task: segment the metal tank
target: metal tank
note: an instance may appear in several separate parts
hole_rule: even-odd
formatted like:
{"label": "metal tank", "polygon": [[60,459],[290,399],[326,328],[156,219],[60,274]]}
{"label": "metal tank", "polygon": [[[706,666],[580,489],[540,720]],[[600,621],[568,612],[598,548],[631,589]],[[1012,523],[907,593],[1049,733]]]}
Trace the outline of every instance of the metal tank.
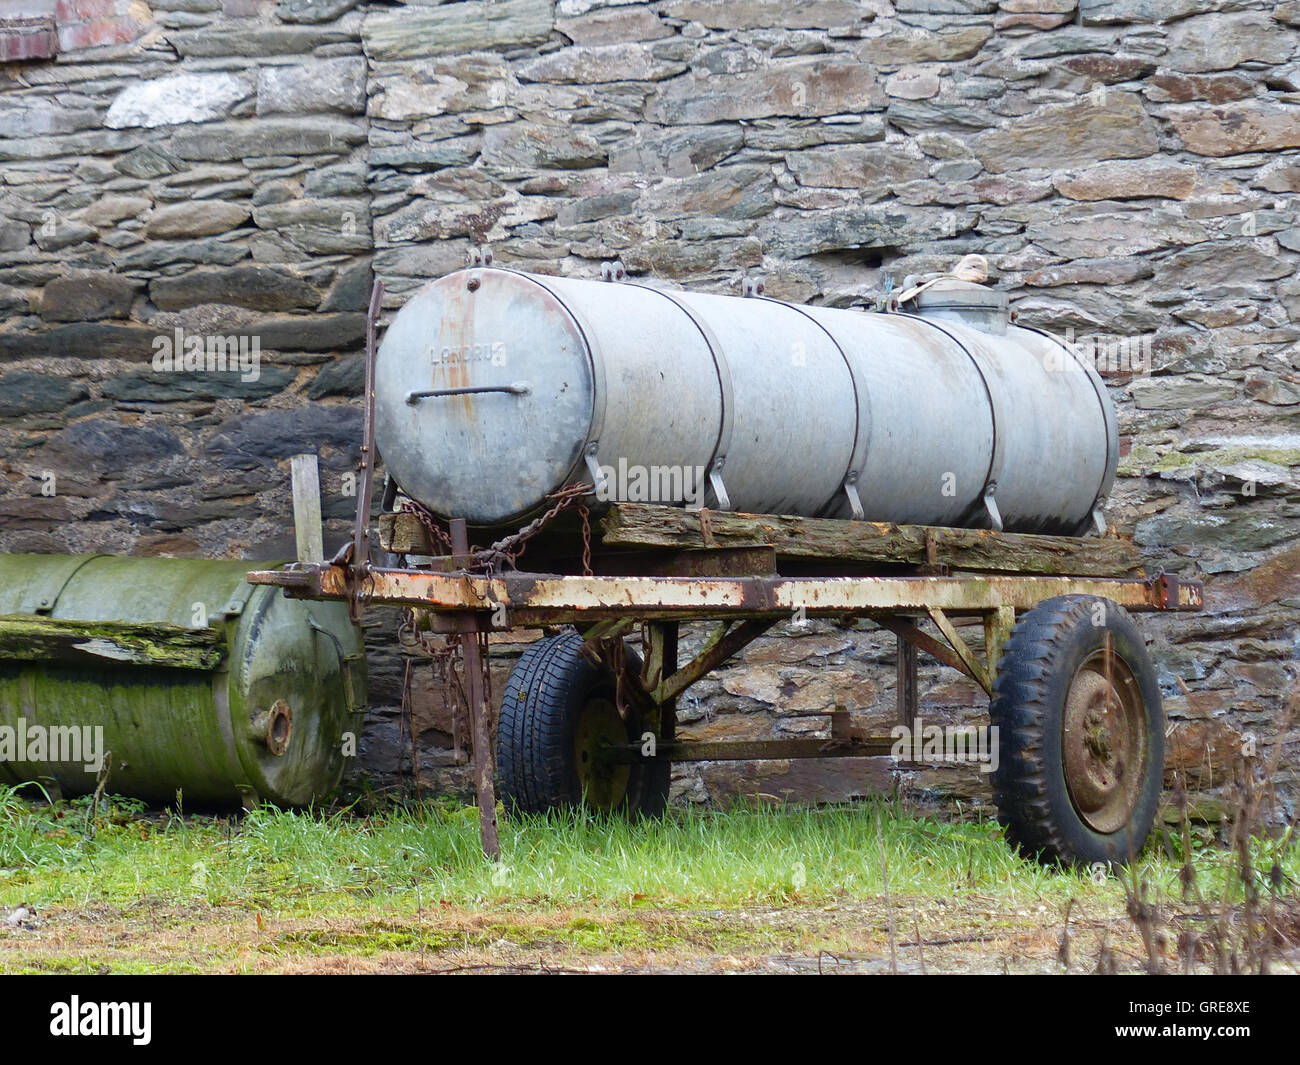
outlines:
{"label": "metal tank", "polygon": [[398,486],[437,515],[494,528],[533,517],[556,488],[626,466],[703,468],[709,485],[707,505],[721,509],[1077,535],[1102,522],[1099,508],[1114,479],[1119,444],[1113,407],[1097,372],[1049,335],[1009,325],[1005,295],[962,281],[942,282],[917,297],[917,315],[795,305],[760,297],[733,297],[671,290],[634,283],[559,278],[486,267],[455,272],[422,288],[394,318],[376,357],[376,444]]}
{"label": "metal tank", "polygon": [[91,556],[0,555],[0,727],[13,749],[0,762],[0,783],[40,782],[69,796],[94,791],[99,774],[82,762],[44,760],[22,761],[40,751],[31,746],[32,729],[102,728],[103,750],[111,751],[107,791],[159,801],[174,801],[179,790],[185,803],[303,806],[329,795],[342,779],[348,733],[353,754],[365,711],[365,660],[361,636],[343,604],[286,600],[277,588],[247,584],[248,562]]}

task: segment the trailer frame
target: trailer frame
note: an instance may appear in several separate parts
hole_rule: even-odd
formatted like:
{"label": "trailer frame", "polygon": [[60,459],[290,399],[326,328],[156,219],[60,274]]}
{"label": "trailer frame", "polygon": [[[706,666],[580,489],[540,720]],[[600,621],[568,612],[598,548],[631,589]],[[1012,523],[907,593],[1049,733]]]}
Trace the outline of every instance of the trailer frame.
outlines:
{"label": "trailer frame", "polygon": [[[421,565],[376,566],[369,558],[375,448],[374,434],[375,335],[384,287],[376,281],[369,309],[362,473],[353,536],[332,561],[248,573],[249,583],[280,586],[289,598],[348,601],[355,621],[367,605],[414,609],[427,629],[458,636],[466,667],[483,848],[494,860],[498,854],[494,757],[480,636],[522,627],[572,625],[583,634],[582,655],[611,676],[621,699],[633,704],[656,738],[652,754],[629,742],[603,752],[611,762],[749,760],[890,755],[896,741],[856,730],[845,707],[834,708],[829,738],[683,742],[676,738],[676,701],[687,689],[780,622],[807,618],[868,619],[897,637],[897,719],[908,725],[918,716],[917,656],[920,651],[971,678],[992,696],[1002,651],[1019,614],[1057,596],[1093,596],[1137,613],[1202,610],[1202,584],[1162,572],[1147,576],[1133,544],[1115,539],[1023,535],[990,531],[614,504],[604,516],[598,565],[629,572],[594,574],[588,509],[580,505],[584,550],[574,553],[571,532],[536,551],[548,571],[500,571],[502,552],[472,550],[466,521],[456,518],[439,530],[418,505],[404,512],[388,490],[379,526],[381,546],[399,557],[421,556]],[[716,627],[696,656],[679,662],[680,625],[689,621],[715,621]],[[645,659],[640,670],[628,669],[622,641],[637,626],[645,627]],[[983,660],[962,636],[958,622],[981,624]],[[580,498],[570,487],[546,519]],[[511,539],[521,542],[542,529],[536,523]],[[931,622],[938,636],[920,627]]]}

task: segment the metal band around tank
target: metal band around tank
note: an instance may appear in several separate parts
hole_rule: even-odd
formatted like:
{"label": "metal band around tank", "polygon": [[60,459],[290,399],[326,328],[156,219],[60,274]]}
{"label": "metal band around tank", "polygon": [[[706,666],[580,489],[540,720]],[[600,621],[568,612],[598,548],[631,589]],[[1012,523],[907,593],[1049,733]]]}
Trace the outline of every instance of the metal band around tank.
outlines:
{"label": "metal band around tank", "polygon": [[30,586],[25,590],[24,598],[20,605],[23,609],[18,612],[46,615],[52,614],[64,590],[82,568],[96,559],[109,556],[101,554],[93,554],[82,557],[74,556],[66,556],[63,561],[55,564],[58,587],[52,591],[47,587],[38,584],[34,587]]}
{"label": "metal band around tank", "polygon": [[718,378],[721,394],[721,418],[718,438],[708,465],[707,475],[717,497],[718,510],[731,510],[731,503],[723,482],[723,471],[732,436],[734,408],[733,387],[729,366],[721,345],[709,326],[680,299],[670,292],[640,283],[627,281],[622,282],[657,294],[670,301],[682,311],[695,326],[704,340],[712,358]]}
{"label": "metal band around tank", "polygon": [[1090,512],[1099,506],[1109,494],[1117,473],[1118,457],[1117,448],[1112,448],[1111,431],[1112,425],[1118,435],[1118,427],[1113,408],[1105,389],[1105,385],[1095,367],[1089,366],[1069,344],[1063,343],[1049,332],[1038,327],[1017,325],[1017,327],[1042,336],[1068,353],[1080,367],[1089,381],[1100,406],[1105,430],[1105,441],[1106,455],[1101,484],[1094,497]]}
{"label": "metal band around tank", "polygon": [[[841,489],[848,497],[854,520],[863,520],[865,515],[856,486],[858,473],[865,465],[867,444],[869,439],[870,417],[869,405],[864,412],[864,404],[869,404],[869,396],[854,368],[854,363],[848,357],[830,329],[799,306],[764,296],[749,297],[755,298],[793,310],[806,318],[828,338],[840,355],[848,370],[855,398],[855,439]],[[822,509],[822,513],[829,511],[837,500],[833,497]],[[863,425],[864,413],[868,424]]]}
{"label": "metal band around tank", "polygon": [[891,312],[923,323],[935,329],[950,339],[970,360],[979,376],[988,401],[991,421],[993,442],[988,473],[977,497],[983,503],[996,532],[1001,531],[1003,523],[994,498],[998,479],[1001,474],[1003,455],[1003,440],[998,430],[999,408],[979,361],[960,339],[939,323],[918,314],[908,314],[901,312]]}
{"label": "metal band around tank", "polygon": [[491,267],[502,272],[515,274],[545,291],[569,316],[582,339],[592,374],[592,414],[587,434],[578,457],[565,479],[564,484],[571,482],[578,470],[585,468],[591,475],[594,488],[600,488],[601,475],[597,454],[605,420],[607,394],[603,357],[595,340],[595,332],[578,311],[535,275],[499,267]]}

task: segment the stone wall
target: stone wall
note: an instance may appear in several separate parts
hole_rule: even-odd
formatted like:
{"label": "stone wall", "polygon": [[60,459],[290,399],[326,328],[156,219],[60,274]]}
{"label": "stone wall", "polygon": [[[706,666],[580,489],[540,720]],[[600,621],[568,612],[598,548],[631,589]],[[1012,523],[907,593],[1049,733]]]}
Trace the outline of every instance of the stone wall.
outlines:
{"label": "stone wall", "polygon": [[[1109,515],[1159,565],[1208,582],[1206,616],[1146,619],[1171,718],[1171,760],[1210,807],[1246,733],[1270,738],[1295,675],[1300,614],[1300,328],[1300,229],[1300,4],[1223,0],[695,0],[511,0],[360,6],[352,0],[163,0],[144,13],[134,39],[0,68],[0,549],[274,557],[289,552],[287,456],[317,449],[323,458],[328,539],[344,536],[358,431],[359,347],[372,270],[386,282],[390,312],[424,281],[462,265],[471,244],[488,241],[502,264],[596,277],[600,260],[619,258],[639,276],[726,293],[761,272],[773,297],[846,306],[871,302],[886,284],[983,252],[1023,322],[1095,340],[1101,352],[1139,353],[1151,366],[1107,374],[1120,414],[1124,458]],[[758,643],[736,664],[699,684],[682,707],[686,734],[700,737],[818,734],[837,699],[877,726],[892,720],[892,637],[821,623]],[[928,793],[986,798],[979,776],[935,770],[896,781],[881,763],[684,770],[677,791],[690,800],[718,800],[739,791],[831,799],[898,785]],[[371,631],[376,701],[361,767],[379,781],[410,765],[398,718],[405,662],[392,652],[391,618]],[[155,371],[156,344],[181,329],[189,336],[258,339],[260,374]],[[463,735],[417,665],[411,698],[426,786],[464,786],[452,739]],[[937,723],[976,717],[984,702],[950,670],[927,668],[923,712]],[[501,644],[498,691],[512,652]],[[1280,783],[1294,797],[1295,768]]]}

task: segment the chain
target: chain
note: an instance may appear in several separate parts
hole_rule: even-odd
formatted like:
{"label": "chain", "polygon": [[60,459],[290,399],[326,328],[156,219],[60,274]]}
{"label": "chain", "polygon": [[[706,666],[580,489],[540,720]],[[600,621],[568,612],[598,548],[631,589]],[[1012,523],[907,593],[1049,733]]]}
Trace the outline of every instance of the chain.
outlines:
{"label": "chain", "polygon": [[435,546],[449,555],[453,553],[452,544],[449,534],[443,530],[437,521],[429,510],[414,500],[407,498],[402,501],[401,510],[414,514],[427,532]]}
{"label": "chain", "polygon": [[591,564],[591,533],[589,517],[589,508],[583,504],[580,509],[583,539],[583,552],[582,561],[584,575],[589,577],[593,575]]}
{"label": "chain", "polygon": [[[465,569],[495,572],[501,564],[516,570],[518,559],[525,551],[528,541],[543,530],[556,516],[567,509],[576,509],[581,516],[583,545],[582,560],[584,575],[591,576],[591,536],[589,507],[580,501],[594,491],[592,484],[581,482],[563,487],[546,497],[553,502],[548,510],[516,532],[484,548],[472,548],[470,562]],[[450,555],[454,553],[449,536],[429,510],[413,500],[404,499],[401,508],[415,515],[428,532],[435,545]]]}
{"label": "chain", "polygon": [[507,562],[511,568],[516,568],[517,560],[523,553],[528,541],[550,523],[558,514],[567,509],[577,507],[582,512],[584,533],[584,565],[589,569],[589,526],[586,506],[578,503],[580,499],[594,490],[592,485],[580,482],[563,488],[547,496],[555,502],[545,513],[515,533],[493,544],[476,555],[476,560],[483,560],[491,570],[499,560]]}
{"label": "chain", "polygon": [[[404,649],[428,658],[434,686],[451,715],[453,745],[456,764],[465,764],[461,741],[463,723],[467,720],[469,705],[462,678],[460,666],[462,660],[461,643],[459,639],[424,632],[420,627],[418,612],[413,608],[405,610],[397,632],[399,643]],[[403,693],[404,714],[410,718],[409,682]],[[416,758],[414,740],[414,723],[412,718],[412,756]]]}

